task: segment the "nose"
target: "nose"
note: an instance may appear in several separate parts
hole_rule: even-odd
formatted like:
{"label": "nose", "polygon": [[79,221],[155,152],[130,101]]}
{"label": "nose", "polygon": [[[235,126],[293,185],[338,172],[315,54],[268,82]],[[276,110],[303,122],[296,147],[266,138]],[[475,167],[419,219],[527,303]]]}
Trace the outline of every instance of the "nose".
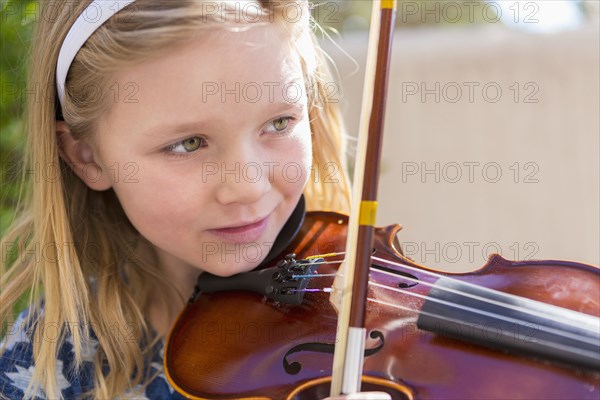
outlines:
{"label": "nose", "polygon": [[271,190],[271,184],[268,167],[269,163],[265,163],[258,157],[252,155],[250,150],[247,149],[242,152],[238,152],[236,157],[232,157],[226,162],[221,163],[219,176],[220,180],[217,186],[216,195],[218,202],[224,205],[239,203],[245,204],[249,204],[257,202],[267,193]]}

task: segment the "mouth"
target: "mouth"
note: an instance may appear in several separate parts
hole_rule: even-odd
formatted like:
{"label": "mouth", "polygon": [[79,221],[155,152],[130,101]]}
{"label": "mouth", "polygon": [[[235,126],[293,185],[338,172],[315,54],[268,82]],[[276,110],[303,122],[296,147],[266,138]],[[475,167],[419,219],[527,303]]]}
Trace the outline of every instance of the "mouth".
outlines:
{"label": "mouth", "polygon": [[267,216],[250,223],[242,223],[222,228],[208,230],[209,232],[225,241],[233,243],[246,243],[253,242],[259,239],[265,231],[268,226],[271,214],[268,214]]}

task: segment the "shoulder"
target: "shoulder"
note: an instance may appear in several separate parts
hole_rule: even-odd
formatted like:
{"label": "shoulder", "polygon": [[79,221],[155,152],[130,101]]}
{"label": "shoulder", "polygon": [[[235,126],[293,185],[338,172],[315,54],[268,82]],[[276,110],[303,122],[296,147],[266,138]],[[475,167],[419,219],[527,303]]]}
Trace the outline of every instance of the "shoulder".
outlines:
{"label": "shoulder", "polygon": [[[0,399],[22,399],[32,379],[35,368],[33,353],[34,344],[33,333],[43,309],[38,311],[30,312],[26,310],[20,314],[16,321],[8,327],[6,336],[2,340],[0,347],[3,351],[0,356]],[[78,399],[83,398],[85,393],[94,389],[94,360],[99,345],[94,335],[91,331],[90,336],[83,341],[81,350],[83,362],[80,368],[76,370],[74,348],[71,339],[68,335],[59,345],[56,360],[56,378],[58,387],[65,399]],[[183,399],[169,384],[163,371],[163,359],[164,343],[158,343],[153,351],[149,371],[153,379],[145,385],[139,385],[124,396],[139,399]],[[43,335],[44,340],[57,340],[58,334],[55,327],[49,327]],[[44,392],[39,391],[33,395],[36,400],[45,398]]]}
{"label": "shoulder", "polygon": [[[0,347],[2,351],[0,358],[0,394],[2,398],[13,399],[22,399],[31,382],[35,368],[33,352],[34,346],[33,332],[40,315],[44,309],[33,311],[25,310],[19,316],[16,321],[8,326]],[[74,373],[75,359],[72,342],[67,338],[60,343],[56,359],[56,378],[58,387],[65,398],[75,398],[92,388],[93,382],[93,354],[95,347],[91,339],[84,348],[84,364]],[[58,340],[60,334],[54,326],[53,332],[43,332],[42,340]],[[36,399],[45,398],[44,392],[39,390],[33,394]]]}
{"label": "shoulder", "polygon": [[6,398],[11,399],[23,398],[25,391],[31,380],[33,365],[33,343],[31,335],[36,317],[35,313],[29,313],[27,309],[19,315],[15,322],[8,325],[6,331],[6,335],[2,340],[0,347],[1,354],[0,361],[0,394]]}

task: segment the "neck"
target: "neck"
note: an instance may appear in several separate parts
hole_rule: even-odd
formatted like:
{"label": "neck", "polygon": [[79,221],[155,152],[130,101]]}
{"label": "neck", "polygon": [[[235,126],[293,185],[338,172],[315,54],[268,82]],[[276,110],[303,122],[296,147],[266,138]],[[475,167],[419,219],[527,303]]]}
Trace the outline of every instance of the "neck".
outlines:
{"label": "neck", "polygon": [[185,305],[185,303],[193,292],[196,281],[201,271],[180,261],[158,250],[158,260],[168,282],[161,290],[164,290],[164,297],[156,296],[151,300],[149,312],[149,319],[152,326],[161,337],[166,338],[177,317]]}

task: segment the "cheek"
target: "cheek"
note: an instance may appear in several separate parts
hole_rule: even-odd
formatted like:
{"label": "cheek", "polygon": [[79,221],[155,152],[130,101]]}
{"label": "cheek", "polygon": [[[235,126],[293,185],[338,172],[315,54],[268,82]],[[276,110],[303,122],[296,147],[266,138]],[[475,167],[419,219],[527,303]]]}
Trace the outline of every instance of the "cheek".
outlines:
{"label": "cheek", "polygon": [[128,218],[135,227],[142,233],[151,227],[162,226],[166,225],[166,221],[169,219],[173,221],[180,219],[179,212],[180,208],[173,206],[172,201],[173,197],[166,195],[168,188],[164,188],[164,191],[154,190],[150,187],[144,185],[140,185],[136,188],[130,187],[124,187],[124,185],[118,185],[114,188],[122,207]]}
{"label": "cheek", "polygon": [[308,118],[304,118],[306,119],[302,122],[299,127],[300,133],[297,138],[296,145],[297,157],[302,161],[302,165],[310,167],[312,163],[313,150],[311,129]]}
{"label": "cheek", "polygon": [[149,166],[140,165],[136,181],[132,182],[121,181],[115,183],[113,187],[125,212],[132,223],[140,230],[144,227],[160,226],[164,227],[177,226],[172,222],[189,220],[194,217],[193,212],[201,208],[206,201],[204,197],[206,191],[200,190],[201,182],[195,182],[194,178],[185,174],[169,173],[164,169],[154,169]]}
{"label": "cheek", "polygon": [[283,181],[291,188],[296,191],[302,190],[310,178],[312,169],[312,143],[310,129],[307,121],[306,126],[298,126],[296,134],[291,142],[289,143],[287,148],[280,152],[279,158],[281,157],[283,167],[282,172]]}

